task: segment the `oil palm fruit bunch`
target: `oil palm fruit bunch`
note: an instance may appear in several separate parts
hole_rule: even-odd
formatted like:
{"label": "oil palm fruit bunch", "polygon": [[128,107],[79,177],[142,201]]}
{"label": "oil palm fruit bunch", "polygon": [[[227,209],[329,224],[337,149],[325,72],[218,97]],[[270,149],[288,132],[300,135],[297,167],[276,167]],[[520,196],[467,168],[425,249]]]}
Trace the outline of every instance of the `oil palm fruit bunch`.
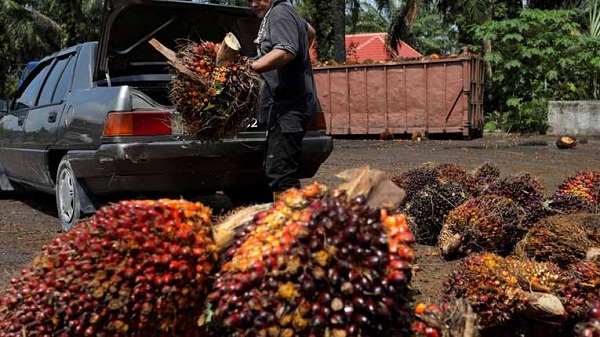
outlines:
{"label": "oil palm fruit bunch", "polygon": [[519,255],[539,261],[550,261],[564,267],[568,265],[582,260],[586,257],[588,250],[594,246],[593,242],[588,238],[588,234],[573,215],[557,215],[542,219],[534,225],[517,245],[515,252]]}
{"label": "oil palm fruit bunch", "polygon": [[465,258],[458,269],[453,272],[450,278],[445,284],[445,291],[449,299],[462,298],[468,301],[479,317],[481,326],[486,328],[498,325],[513,318],[517,314],[523,312],[526,308],[527,298],[520,287],[518,277],[509,272],[510,266],[503,257],[490,253],[478,253]]}
{"label": "oil palm fruit bunch", "polygon": [[414,313],[416,319],[411,326],[411,331],[414,337],[455,337],[470,336],[475,337],[479,336],[479,332],[478,319],[468,302],[463,299],[459,299],[452,301],[441,301],[431,304],[419,303],[415,306]]}
{"label": "oil palm fruit bunch", "polygon": [[492,163],[484,163],[474,169],[468,173],[471,178],[472,182],[469,192],[474,196],[483,195],[491,183],[499,179],[500,177],[500,168]]}
{"label": "oil palm fruit bunch", "polygon": [[398,186],[404,189],[406,193],[406,197],[405,202],[409,202],[416,194],[427,186],[436,183],[440,174],[436,167],[438,165],[431,163],[426,163],[408,170],[399,175],[391,177],[391,180]]}
{"label": "oil palm fruit bunch", "polygon": [[570,266],[568,272],[569,277],[565,283],[564,296],[566,304],[566,309],[571,317],[581,317],[592,303],[600,299],[600,265],[596,262],[581,261]]}
{"label": "oil palm fruit bunch", "polygon": [[492,163],[484,163],[473,170],[471,175],[480,182],[486,183],[490,183],[500,178],[501,173],[500,168],[496,165]]}
{"label": "oil palm fruit bunch", "polygon": [[501,255],[505,255],[512,251],[515,245],[525,234],[525,230],[522,224],[525,213],[511,198],[494,195],[483,195],[468,200],[450,212],[446,218],[438,240],[438,245],[444,258],[449,259],[464,256],[477,251],[484,251],[493,252]]}
{"label": "oil palm fruit bunch", "polygon": [[445,219],[449,212],[459,206],[468,199],[469,195],[461,184],[453,182],[438,182],[429,185],[412,197],[410,201],[404,206],[404,210],[408,216],[412,218],[412,231],[419,243],[431,245],[436,243]]}
{"label": "oil palm fruit bunch", "polygon": [[187,133],[202,139],[217,139],[232,135],[244,128],[249,118],[253,116],[255,106],[257,101],[260,81],[257,76],[252,73],[247,57],[239,56],[219,67],[216,62],[217,54],[221,44],[209,41],[195,42],[191,41],[180,46],[177,51],[177,57],[185,67],[197,77],[191,77],[186,74],[176,70],[172,77],[170,89],[170,99],[179,112]]}
{"label": "oil palm fruit bunch", "polygon": [[593,204],[588,198],[581,195],[556,193],[549,198],[549,199],[545,201],[545,212],[547,215],[564,214],[571,214],[581,212],[598,213],[598,204]]}
{"label": "oil palm fruit bunch", "polygon": [[556,194],[559,195],[564,195],[564,194],[581,196],[589,200],[592,205],[597,205],[600,191],[600,172],[589,170],[581,170],[574,175],[568,178],[559,185]]}
{"label": "oil palm fruit bunch", "polygon": [[576,325],[575,330],[578,337],[600,337],[600,301],[595,301],[588,309],[583,317],[583,321]]}
{"label": "oil palm fruit bunch", "polygon": [[467,192],[471,193],[475,188],[476,181],[474,177],[468,173],[465,168],[457,164],[453,163],[447,163],[443,164],[440,164],[436,167],[439,173],[438,181],[443,183],[446,182],[452,182],[460,184]]}
{"label": "oil palm fruit bunch", "polygon": [[203,309],[203,301],[210,285],[210,278],[217,256],[210,230],[210,210],[201,204],[177,200],[162,199],[157,201],[145,200],[119,202],[102,208],[90,218],[75,225],[71,231],[53,240],[17,278],[13,278],[0,301],[0,336],[190,336],[195,330],[197,317]]}
{"label": "oil palm fruit bunch", "polygon": [[404,215],[389,214],[387,210],[367,207],[365,197],[347,198],[345,193],[338,190],[326,194],[318,185],[288,190],[266,211],[258,213],[238,234],[234,243],[227,253],[228,259],[216,276],[213,290],[208,297],[212,311],[210,325],[216,334],[234,337],[251,336],[332,336],[337,337],[395,335],[407,336],[410,314],[406,301],[414,254],[410,246],[414,241]]}
{"label": "oil palm fruit bunch", "polygon": [[551,318],[561,322],[565,317],[565,312],[561,302],[554,294],[564,288],[564,275],[558,266],[550,263],[540,263],[528,261],[521,261],[511,258],[506,258],[490,253],[478,253],[465,258],[459,268],[453,272],[450,278],[445,284],[445,291],[448,299],[462,298],[468,301],[479,318],[482,328],[488,328],[498,326],[513,319],[528,316]]}
{"label": "oil palm fruit bunch", "polygon": [[524,209],[526,213],[524,221],[525,225],[533,224],[544,215],[543,211],[544,207],[543,203],[544,199],[542,186],[537,180],[529,174],[521,174],[519,175],[513,175],[493,181],[484,192],[486,194],[493,194],[510,198],[518,205]]}

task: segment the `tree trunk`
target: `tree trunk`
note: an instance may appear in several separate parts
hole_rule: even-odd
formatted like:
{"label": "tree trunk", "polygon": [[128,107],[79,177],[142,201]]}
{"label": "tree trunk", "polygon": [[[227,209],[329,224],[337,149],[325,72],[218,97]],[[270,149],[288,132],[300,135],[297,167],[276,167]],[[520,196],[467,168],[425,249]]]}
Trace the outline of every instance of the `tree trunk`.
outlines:
{"label": "tree trunk", "polygon": [[345,39],[345,0],[333,0],[333,13],[334,35],[334,60],[339,63],[346,62]]}

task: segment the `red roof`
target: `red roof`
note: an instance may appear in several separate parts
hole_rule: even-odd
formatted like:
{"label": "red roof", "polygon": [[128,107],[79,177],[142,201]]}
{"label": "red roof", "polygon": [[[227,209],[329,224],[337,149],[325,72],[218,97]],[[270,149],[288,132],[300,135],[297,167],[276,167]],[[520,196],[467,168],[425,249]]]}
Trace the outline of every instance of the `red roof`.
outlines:
{"label": "red roof", "polygon": [[[385,42],[387,34],[384,31],[379,33],[350,34],[345,36],[346,54],[347,61],[362,62],[366,60],[383,61],[389,58],[388,52],[389,48],[386,47]],[[409,45],[403,42],[402,41],[397,50],[398,57],[403,58],[418,58],[423,56]],[[316,53],[311,49],[311,57],[314,61],[316,58]]]}

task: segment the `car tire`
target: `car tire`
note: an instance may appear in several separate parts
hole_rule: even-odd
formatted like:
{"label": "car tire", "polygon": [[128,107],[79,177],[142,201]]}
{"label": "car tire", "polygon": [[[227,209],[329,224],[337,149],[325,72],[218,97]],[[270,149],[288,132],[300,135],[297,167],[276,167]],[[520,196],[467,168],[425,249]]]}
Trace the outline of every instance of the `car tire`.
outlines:
{"label": "car tire", "polygon": [[57,171],[55,192],[59,223],[65,232],[69,231],[73,226],[81,217],[81,206],[78,193],[75,174],[74,173],[68,159],[65,155],[59,164]]}

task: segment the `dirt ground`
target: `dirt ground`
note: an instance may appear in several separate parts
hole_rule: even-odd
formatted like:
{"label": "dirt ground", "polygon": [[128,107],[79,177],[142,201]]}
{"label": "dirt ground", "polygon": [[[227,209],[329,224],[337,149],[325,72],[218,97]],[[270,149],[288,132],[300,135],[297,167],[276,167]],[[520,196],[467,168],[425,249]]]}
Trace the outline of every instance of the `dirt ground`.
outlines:
{"label": "dirt ground", "polygon": [[[417,142],[407,139],[400,139],[391,141],[344,139],[336,139],[334,143],[334,151],[314,178],[302,182],[309,183],[315,180],[333,187],[340,182],[334,175],[345,169],[366,166],[384,171],[390,175],[396,175],[427,162],[459,164],[467,170],[471,170],[486,162],[493,163],[499,167],[503,176],[520,173],[529,173],[538,178],[545,189],[545,194],[551,194],[563,180],[582,169],[600,169],[600,139],[589,139],[572,150],[560,150],[555,145],[556,136],[520,136],[500,134],[498,135],[486,135],[482,138],[473,140],[430,139]],[[0,195],[0,288],[4,287],[11,277],[26,265],[41,248],[45,244],[62,233],[56,217],[54,197],[36,193],[30,193],[15,195],[5,193]],[[415,250],[420,271],[416,272],[414,280],[414,288],[417,293],[415,300],[419,301],[439,299],[442,283],[456,266],[457,262],[443,262],[434,247],[424,246],[417,246]]]}

